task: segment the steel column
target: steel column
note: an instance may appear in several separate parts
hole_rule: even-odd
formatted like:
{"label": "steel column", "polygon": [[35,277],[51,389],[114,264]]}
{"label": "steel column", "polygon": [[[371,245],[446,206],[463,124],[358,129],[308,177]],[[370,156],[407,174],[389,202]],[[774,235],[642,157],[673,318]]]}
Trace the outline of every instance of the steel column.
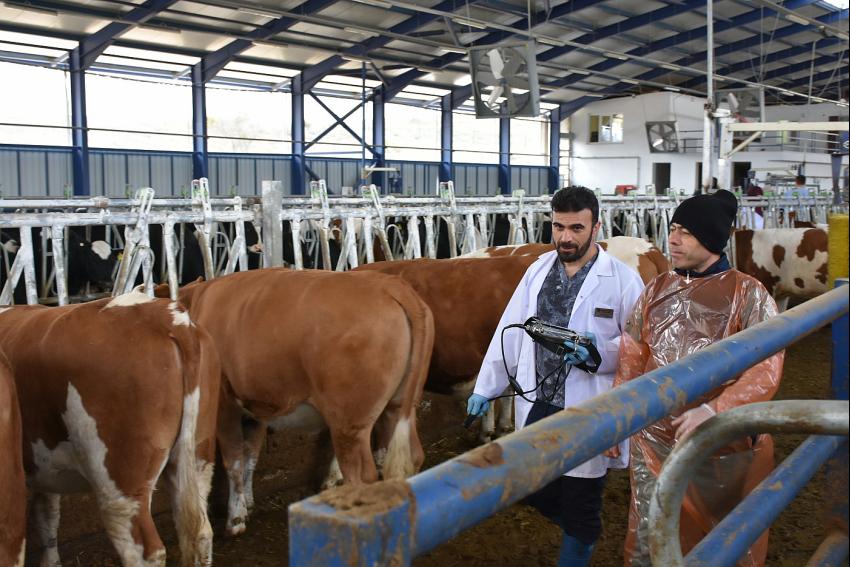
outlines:
{"label": "steel column", "polygon": [[441,98],[441,154],[439,170],[439,182],[445,182],[453,180],[452,172],[453,154],[453,102],[454,94],[450,92]]}
{"label": "steel column", "polygon": [[[372,101],[373,107],[373,134],[372,143],[373,165],[381,168],[385,167],[385,158],[386,154],[385,139],[386,132],[385,127],[385,105],[382,87],[375,91]],[[371,176],[371,183],[373,183],[381,189],[384,194],[388,193],[389,189],[385,182],[386,176],[384,171],[374,171]],[[365,112],[365,102],[363,111]],[[365,141],[363,143],[365,147]]]}
{"label": "steel column", "polygon": [[499,118],[499,150],[498,173],[498,179],[499,189],[501,194],[511,194],[510,146],[510,118]]}
{"label": "steel column", "polygon": [[305,126],[304,111],[304,101],[303,74],[299,73],[292,78],[291,89],[292,112],[291,117],[292,122],[291,173],[291,191],[293,195],[304,195],[306,188]]}
{"label": "steel column", "polygon": [[561,118],[560,107],[551,110],[549,125],[550,129],[549,136],[549,157],[548,188],[549,192],[553,193],[560,188],[560,177],[559,173],[560,167],[560,132]]}
{"label": "steel column", "polygon": [[192,123],[193,133],[193,179],[208,178],[208,149],[207,126],[205,96],[205,84],[202,63],[197,63],[191,67],[192,91],[192,105],[193,119]]}
{"label": "steel column", "polygon": [[71,98],[72,144],[73,188],[74,196],[90,196],[89,159],[85,82],[85,71],[82,65],[80,47],[72,49],[69,56]]}
{"label": "steel column", "polygon": [[[848,444],[846,443],[836,450],[826,465],[824,493],[827,510],[825,515],[828,526],[842,526],[845,531],[848,526],[848,465],[850,461],[848,454]],[[850,339],[849,316],[846,314],[832,323],[832,356],[831,397],[836,400],[848,400],[848,376],[850,376],[850,366],[848,366],[848,346]],[[840,278],[835,281],[835,288],[848,289],[848,278]]]}

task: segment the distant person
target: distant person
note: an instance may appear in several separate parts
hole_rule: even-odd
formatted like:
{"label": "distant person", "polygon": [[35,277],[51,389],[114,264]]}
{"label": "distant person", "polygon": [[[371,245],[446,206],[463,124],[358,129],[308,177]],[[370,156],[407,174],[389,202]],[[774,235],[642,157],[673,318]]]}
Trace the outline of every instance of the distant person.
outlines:
{"label": "distant person", "polygon": [[[763,211],[762,207],[755,207],[753,218],[753,229],[763,229],[764,225]],[[763,189],[759,186],[753,183],[748,188],[746,194],[747,197],[762,197],[764,193]]]}
{"label": "distant person", "polygon": [[795,185],[794,190],[797,196],[804,197],[809,197],[809,189],[806,183],[807,179],[804,175],[797,175],[795,178]]}

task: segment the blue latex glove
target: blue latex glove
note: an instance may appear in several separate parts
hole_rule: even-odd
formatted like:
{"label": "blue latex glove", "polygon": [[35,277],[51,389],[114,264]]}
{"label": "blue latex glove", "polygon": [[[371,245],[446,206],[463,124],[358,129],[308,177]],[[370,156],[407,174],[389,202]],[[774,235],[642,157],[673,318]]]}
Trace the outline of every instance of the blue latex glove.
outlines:
{"label": "blue latex glove", "polygon": [[[590,360],[590,351],[585,347],[568,340],[564,343],[567,348],[573,350],[564,356],[564,361],[571,365],[577,365]],[[596,342],[595,335],[591,332],[585,332],[584,334],[589,338],[594,346],[596,346]]]}
{"label": "blue latex glove", "polygon": [[467,414],[475,416],[483,416],[487,411],[489,407],[489,399],[478,394],[473,394],[468,398],[467,409]]}

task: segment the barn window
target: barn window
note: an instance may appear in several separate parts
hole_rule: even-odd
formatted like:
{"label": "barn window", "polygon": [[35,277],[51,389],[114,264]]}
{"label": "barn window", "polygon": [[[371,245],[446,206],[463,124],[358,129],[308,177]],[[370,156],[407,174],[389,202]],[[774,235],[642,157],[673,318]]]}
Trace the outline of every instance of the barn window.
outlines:
{"label": "barn window", "polygon": [[623,114],[613,114],[611,115],[590,115],[590,132],[589,143],[622,143],[623,139]]}

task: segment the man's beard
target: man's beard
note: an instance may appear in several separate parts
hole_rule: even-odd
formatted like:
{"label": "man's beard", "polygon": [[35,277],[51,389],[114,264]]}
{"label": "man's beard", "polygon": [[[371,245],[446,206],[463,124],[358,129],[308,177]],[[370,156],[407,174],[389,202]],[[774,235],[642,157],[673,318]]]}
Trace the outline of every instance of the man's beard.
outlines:
{"label": "man's beard", "polygon": [[587,252],[593,243],[593,239],[589,238],[583,246],[579,246],[575,252],[566,251],[558,245],[556,249],[558,254],[559,260],[564,263],[574,262],[582,258]]}

